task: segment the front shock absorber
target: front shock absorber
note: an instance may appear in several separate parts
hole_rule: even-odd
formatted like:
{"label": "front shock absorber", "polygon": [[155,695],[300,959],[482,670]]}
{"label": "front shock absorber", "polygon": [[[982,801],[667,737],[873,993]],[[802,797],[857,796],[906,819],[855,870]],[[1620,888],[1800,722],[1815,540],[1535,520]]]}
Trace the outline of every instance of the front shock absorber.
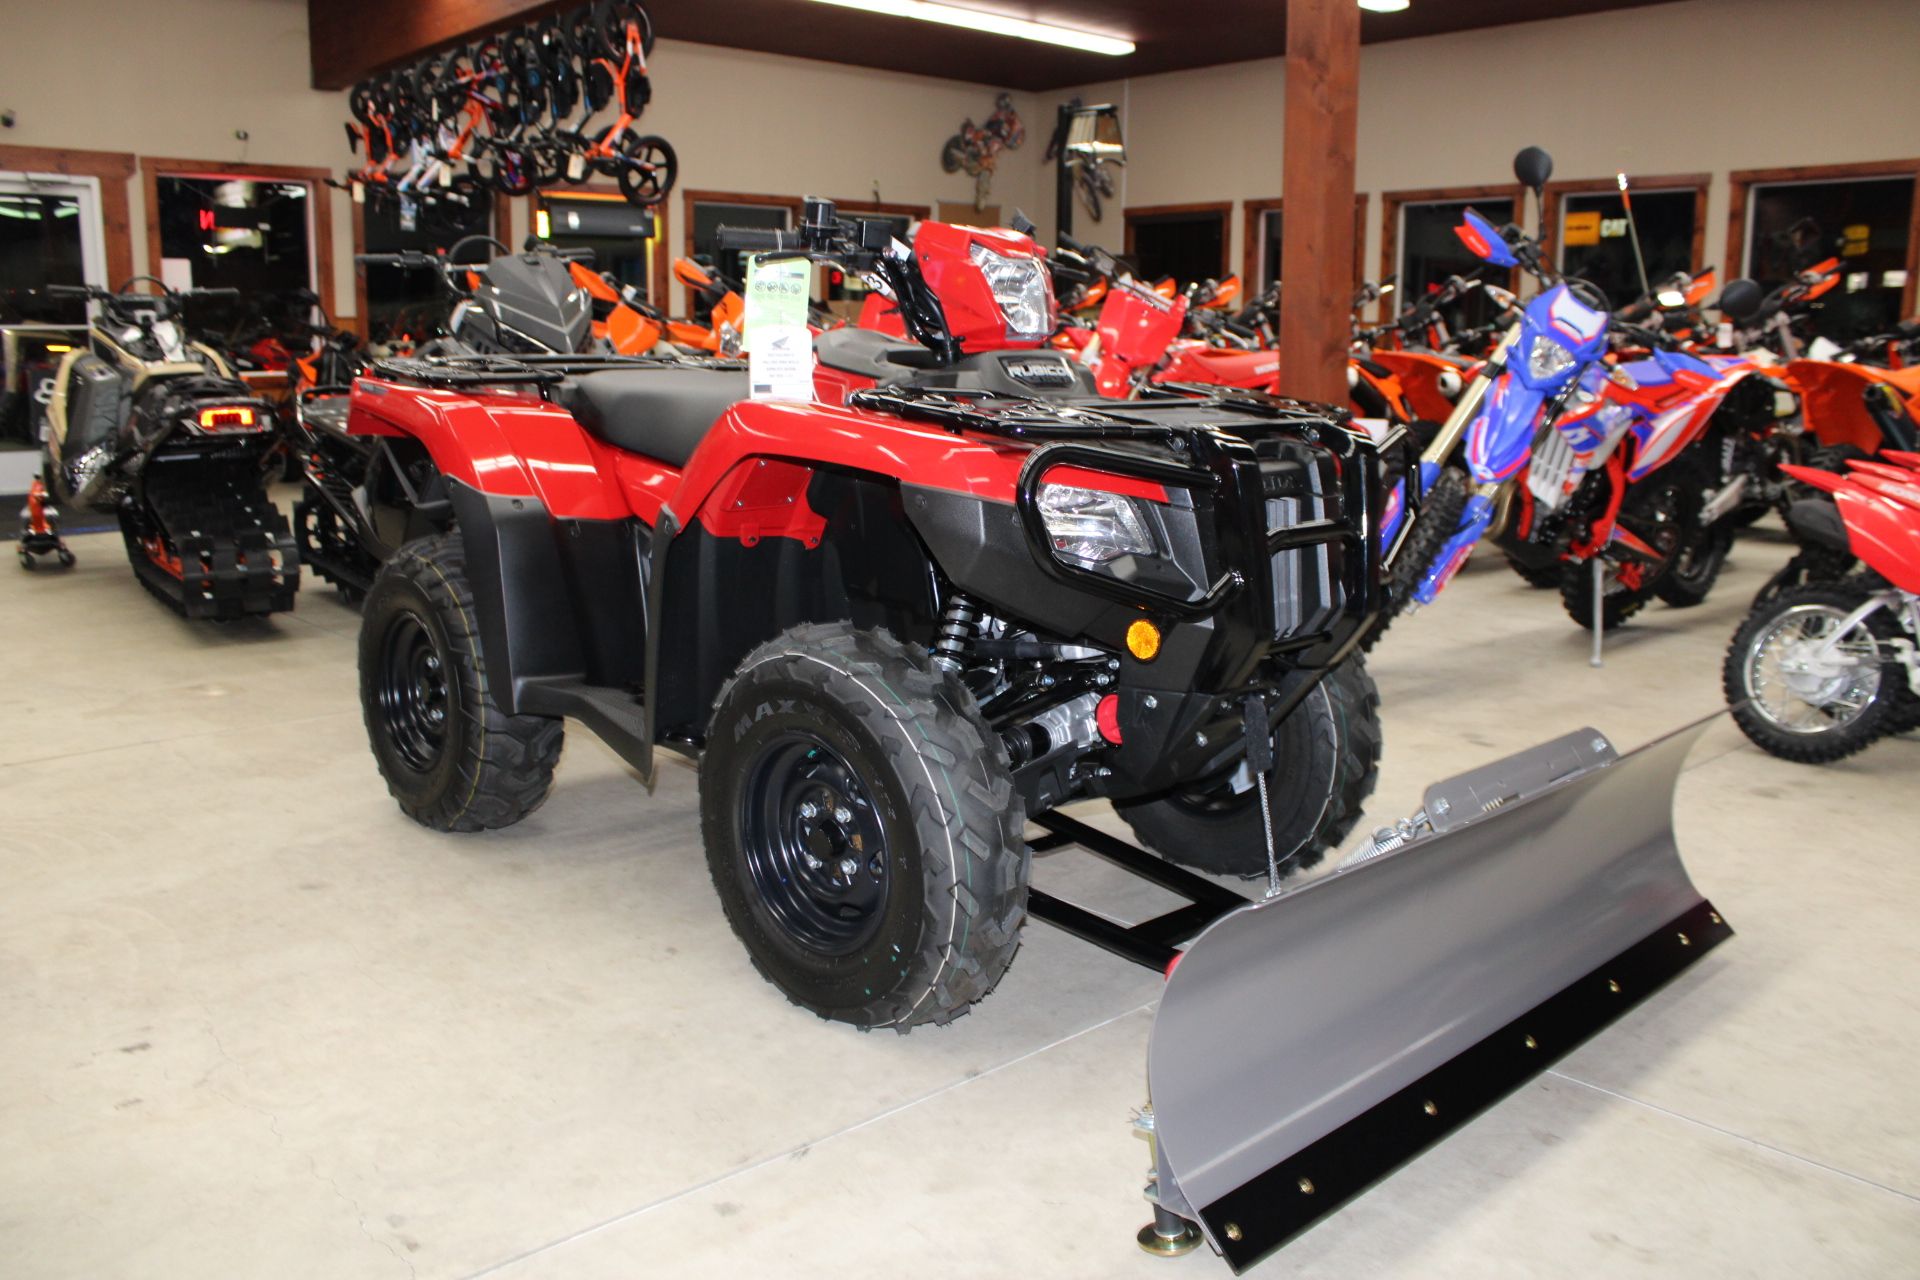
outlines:
{"label": "front shock absorber", "polygon": [[962,593],[956,591],[949,596],[945,612],[931,647],[931,657],[935,664],[948,671],[957,673],[961,671],[978,633],[978,626],[982,610]]}

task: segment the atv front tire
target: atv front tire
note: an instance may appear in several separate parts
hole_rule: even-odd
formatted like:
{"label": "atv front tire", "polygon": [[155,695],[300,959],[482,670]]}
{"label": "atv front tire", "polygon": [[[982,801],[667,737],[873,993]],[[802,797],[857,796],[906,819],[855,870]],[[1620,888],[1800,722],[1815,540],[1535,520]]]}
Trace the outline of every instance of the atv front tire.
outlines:
{"label": "atv front tire", "polygon": [[479,655],[472,591],[464,571],[464,549],[457,535],[442,534],[405,544],[381,569],[366,597],[359,642],[360,697],[373,754],[391,793],[409,818],[436,830],[466,832],[502,828],[518,822],[545,801],[563,744],[564,720],[554,717],[504,714],[498,706]]}
{"label": "atv front tire", "polygon": [[[1382,744],[1378,691],[1357,654],[1329,673],[1276,730],[1274,740],[1275,772],[1269,783],[1277,865],[1282,877],[1317,863],[1349,834],[1376,782]],[[1205,872],[1251,878],[1267,874],[1267,852],[1256,787],[1249,777],[1218,779],[1214,785],[1116,805],[1116,809],[1146,847],[1173,862]]]}
{"label": "atv front tire", "polygon": [[724,911],[758,971],[793,1002],[827,1019],[904,1032],[919,1024],[951,1022],[992,991],[1014,957],[1025,916],[1030,858],[1004,751],[960,680],[884,632],[823,623],[796,627],[748,654],[716,699],[700,774],[702,822],[709,869]]}

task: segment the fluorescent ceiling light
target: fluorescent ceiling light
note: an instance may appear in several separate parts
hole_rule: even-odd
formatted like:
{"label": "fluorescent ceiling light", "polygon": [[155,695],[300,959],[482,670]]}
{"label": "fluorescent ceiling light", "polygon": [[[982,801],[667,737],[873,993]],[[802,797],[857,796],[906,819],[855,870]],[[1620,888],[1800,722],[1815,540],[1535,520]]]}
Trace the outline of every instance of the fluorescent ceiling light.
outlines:
{"label": "fluorescent ceiling light", "polygon": [[881,15],[917,19],[980,32],[1027,39],[1105,55],[1120,56],[1132,54],[1137,46],[1129,40],[923,0],[817,0],[821,2]]}
{"label": "fluorescent ceiling light", "polygon": [[1410,0],[1358,0],[1360,8],[1373,12],[1384,13],[1399,12],[1407,10],[1410,6]]}

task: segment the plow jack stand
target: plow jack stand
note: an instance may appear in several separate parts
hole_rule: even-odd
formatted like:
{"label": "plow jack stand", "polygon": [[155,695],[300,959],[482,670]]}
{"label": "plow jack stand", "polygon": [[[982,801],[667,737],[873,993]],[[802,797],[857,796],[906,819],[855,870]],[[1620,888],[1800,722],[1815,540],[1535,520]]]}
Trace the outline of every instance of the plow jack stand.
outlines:
{"label": "plow jack stand", "polygon": [[1710,717],[1621,757],[1592,729],[1550,742],[1428,788],[1421,816],[1377,835],[1335,871],[1267,901],[1231,911],[1200,933],[1169,974],[1147,1054],[1156,1165],[1151,1192],[1162,1237],[1174,1234],[1167,1215],[1190,1220],[1237,1271],[1255,1263],[1530,1079],[1731,936],[1731,929],[1692,885],[1679,858],[1672,827],[1672,800],[1683,758]]}

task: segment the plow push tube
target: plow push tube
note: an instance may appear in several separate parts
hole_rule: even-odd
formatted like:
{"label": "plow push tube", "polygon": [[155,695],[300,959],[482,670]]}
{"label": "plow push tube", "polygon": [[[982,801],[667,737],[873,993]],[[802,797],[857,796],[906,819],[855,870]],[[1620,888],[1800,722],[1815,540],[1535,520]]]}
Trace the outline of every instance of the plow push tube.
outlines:
{"label": "plow push tube", "polygon": [[1378,856],[1355,855],[1330,875],[1221,918],[1194,941],[1168,979],[1153,1025],[1147,1063],[1157,1164],[1154,1198],[1162,1209],[1194,1221],[1236,1271],[1253,1264],[1531,1078],[1687,967],[1732,932],[1689,881],[1672,832],[1672,798],[1683,758],[1711,716],[1619,758],[1595,731],[1584,730],[1428,788],[1425,808],[1433,831]]}

